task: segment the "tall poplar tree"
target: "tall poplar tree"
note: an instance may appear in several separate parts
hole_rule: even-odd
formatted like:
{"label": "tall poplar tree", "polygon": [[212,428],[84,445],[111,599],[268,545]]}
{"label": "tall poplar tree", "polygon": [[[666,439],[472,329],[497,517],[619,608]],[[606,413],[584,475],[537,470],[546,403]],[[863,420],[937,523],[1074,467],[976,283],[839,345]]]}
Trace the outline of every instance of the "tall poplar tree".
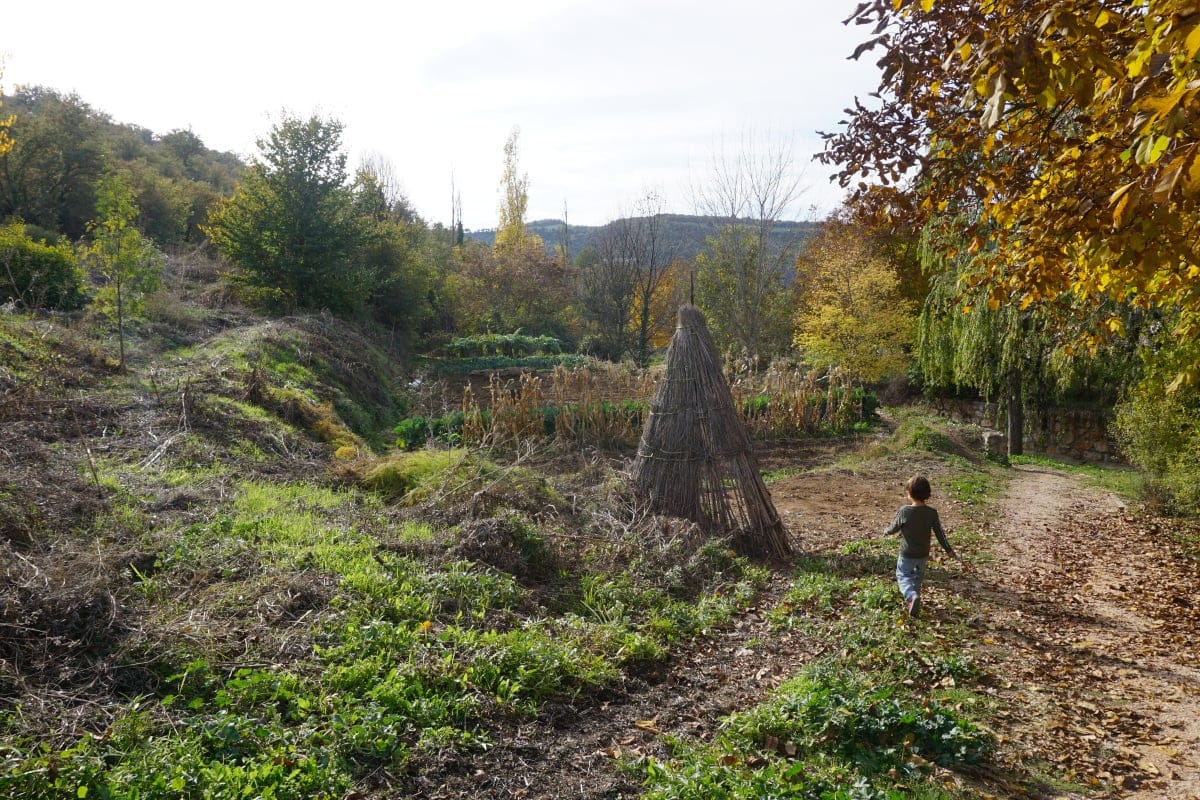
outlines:
{"label": "tall poplar tree", "polygon": [[495,246],[499,249],[512,249],[519,248],[527,244],[530,237],[526,228],[525,219],[528,203],[528,175],[520,171],[519,156],[519,128],[514,126],[504,147],[504,164],[500,186],[499,222],[495,239]]}

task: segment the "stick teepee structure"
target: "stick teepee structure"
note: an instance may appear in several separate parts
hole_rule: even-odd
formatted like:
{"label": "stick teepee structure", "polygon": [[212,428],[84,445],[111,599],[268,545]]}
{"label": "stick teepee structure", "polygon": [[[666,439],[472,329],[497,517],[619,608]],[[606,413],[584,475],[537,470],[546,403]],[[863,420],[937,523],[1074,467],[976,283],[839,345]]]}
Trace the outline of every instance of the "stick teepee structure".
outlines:
{"label": "stick teepee structure", "polygon": [[665,372],[650,408],[634,467],[634,481],[660,512],[693,520],[710,534],[729,536],[736,548],[750,555],[783,558],[792,552],[779,517],[757,467],[747,433],[741,423],[702,313],[692,305],[681,306],[677,326],[667,354]]}

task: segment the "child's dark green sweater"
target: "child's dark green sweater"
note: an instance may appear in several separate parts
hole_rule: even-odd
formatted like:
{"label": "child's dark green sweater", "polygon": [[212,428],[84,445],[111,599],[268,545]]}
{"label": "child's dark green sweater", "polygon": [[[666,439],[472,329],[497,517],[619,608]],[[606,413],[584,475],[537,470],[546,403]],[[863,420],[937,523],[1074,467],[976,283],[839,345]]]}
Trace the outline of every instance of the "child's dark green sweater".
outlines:
{"label": "child's dark green sweater", "polygon": [[886,536],[899,532],[901,536],[901,547],[900,556],[908,558],[929,558],[931,543],[931,533],[936,535],[939,543],[947,553],[953,556],[954,552],[947,540],[937,512],[934,508],[923,505],[905,505],[899,509],[894,520],[885,531]]}

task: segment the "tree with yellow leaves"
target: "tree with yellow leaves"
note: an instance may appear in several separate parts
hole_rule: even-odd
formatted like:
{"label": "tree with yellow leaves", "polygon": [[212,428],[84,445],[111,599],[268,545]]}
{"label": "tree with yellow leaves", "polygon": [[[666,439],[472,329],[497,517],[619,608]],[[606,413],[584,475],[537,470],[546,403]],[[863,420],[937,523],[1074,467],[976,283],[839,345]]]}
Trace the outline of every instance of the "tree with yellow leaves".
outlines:
{"label": "tree with yellow leaves", "polygon": [[[12,148],[13,143],[9,135],[9,129],[16,118],[12,115],[5,117],[0,117],[0,156]],[[1,97],[3,92],[0,92]]]}
{"label": "tree with yellow leaves", "polygon": [[532,244],[531,239],[536,239],[536,245],[542,247],[541,238],[530,234],[526,227],[525,219],[528,203],[528,175],[520,172],[518,139],[520,131],[519,127],[513,127],[504,147],[504,166],[500,184],[501,200],[499,206],[499,224],[496,232],[495,245],[498,250],[527,248]]}
{"label": "tree with yellow leaves", "polygon": [[[841,185],[855,189],[855,202],[882,215],[923,219],[948,212],[966,220],[965,238],[971,251],[993,253],[980,279],[995,302],[1028,306],[1070,294],[1074,308],[1118,303],[1163,314],[1177,340],[1195,342],[1200,335],[1200,57],[1200,7],[1192,0],[870,0],[859,3],[851,20],[872,30],[853,57],[875,50],[882,73],[878,103],[855,103],[841,132],[827,134],[823,161],[839,165]],[[1093,346],[1104,333],[1121,333],[1120,315],[1099,316],[1087,339]],[[1176,383],[1200,378],[1197,358],[1180,359]]]}
{"label": "tree with yellow leaves", "polygon": [[903,299],[899,278],[893,266],[874,253],[864,232],[843,220],[832,218],[823,225],[819,234],[807,242],[797,264],[797,282],[800,304],[795,318],[794,343],[810,362],[822,367],[842,367],[858,379],[870,382],[903,372],[909,360],[907,351],[911,340],[914,316],[911,304]]}

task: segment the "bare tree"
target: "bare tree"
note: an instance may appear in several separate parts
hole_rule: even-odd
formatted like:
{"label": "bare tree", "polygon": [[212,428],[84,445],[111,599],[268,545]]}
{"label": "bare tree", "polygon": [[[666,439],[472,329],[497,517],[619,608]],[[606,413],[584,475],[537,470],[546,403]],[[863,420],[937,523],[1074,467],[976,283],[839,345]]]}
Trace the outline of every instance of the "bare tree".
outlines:
{"label": "bare tree", "polygon": [[791,239],[783,240],[775,233],[780,223],[788,219],[803,192],[800,186],[801,173],[796,169],[791,142],[769,134],[758,135],[751,131],[743,133],[733,152],[723,145],[713,153],[705,182],[693,190],[696,212],[712,220],[716,228],[698,262],[697,286],[715,335],[723,344],[736,346],[755,356],[765,356],[786,345],[786,325],[777,318],[785,304],[779,302],[788,281],[799,241]]}
{"label": "bare tree", "polygon": [[636,298],[638,307],[637,332],[637,358],[639,365],[645,367],[649,362],[650,338],[653,327],[653,300],[663,284],[666,275],[676,255],[676,243],[668,240],[665,235],[664,201],[659,191],[651,190],[646,192],[639,201],[636,209],[640,224],[636,233]]}
{"label": "bare tree", "polygon": [[405,193],[397,169],[389,157],[377,152],[371,152],[362,156],[357,172],[358,176],[369,176],[373,183],[381,193],[389,214],[405,222],[416,222],[420,218]]}
{"label": "bare tree", "polygon": [[570,260],[570,238],[568,208],[567,202],[564,198],[562,224],[559,234],[559,254],[564,266],[569,264]]}
{"label": "bare tree", "polygon": [[637,291],[638,237],[639,220],[626,215],[622,215],[602,228],[592,239],[591,252],[581,257],[579,265],[579,295],[583,309],[596,327],[598,335],[597,354],[614,361],[619,360],[629,348],[629,333],[633,301]]}
{"label": "bare tree", "polygon": [[639,363],[644,366],[649,361],[650,339],[655,327],[655,299],[663,284],[675,254],[675,246],[665,236],[666,222],[661,194],[650,189],[636,202],[633,213],[621,213],[617,219],[602,228],[591,240],[590,253],[579,264],[580,295],[584,308],[599,330],[602,354],[614,361],[634,349]]}

